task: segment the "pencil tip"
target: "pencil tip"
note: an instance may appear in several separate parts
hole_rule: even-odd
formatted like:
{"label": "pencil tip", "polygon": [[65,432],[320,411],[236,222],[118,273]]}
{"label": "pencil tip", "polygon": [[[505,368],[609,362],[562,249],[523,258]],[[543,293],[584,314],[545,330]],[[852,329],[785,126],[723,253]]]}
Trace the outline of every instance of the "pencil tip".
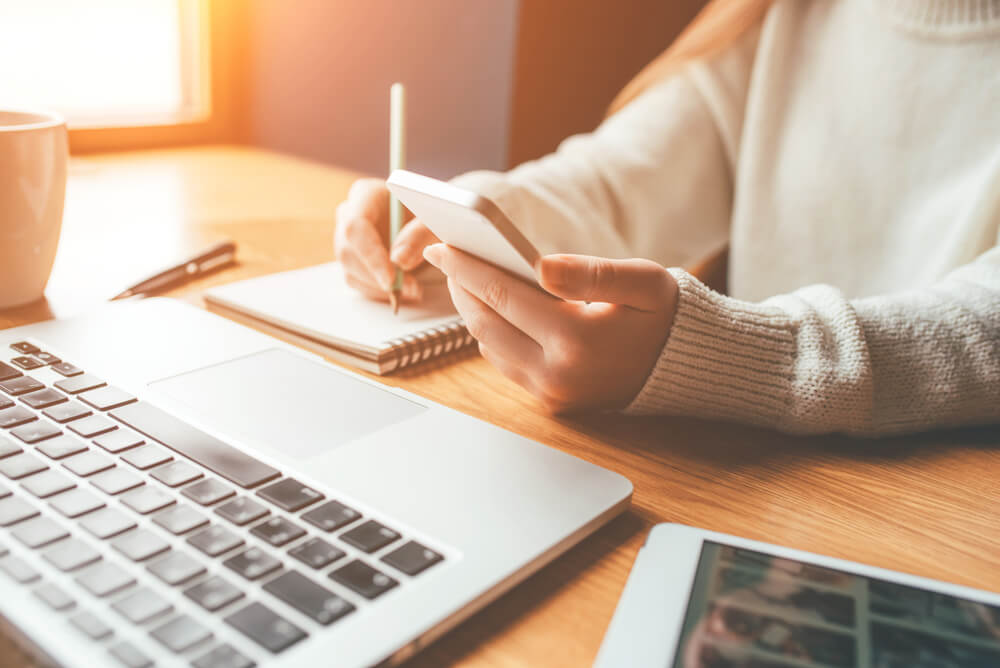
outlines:
{"label": "pencil tip", "polygon": [[399,299],[398,295],[395,291],[391,291],[389,295],[390,304],[391,304],[394,315],[398,314],[399,306]]}

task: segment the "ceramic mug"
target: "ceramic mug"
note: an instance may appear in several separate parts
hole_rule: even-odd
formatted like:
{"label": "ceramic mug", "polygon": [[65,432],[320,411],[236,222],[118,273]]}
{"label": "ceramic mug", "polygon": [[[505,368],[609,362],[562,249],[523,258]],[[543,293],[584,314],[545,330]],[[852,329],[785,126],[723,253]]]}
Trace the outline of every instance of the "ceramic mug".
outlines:
{"label": "ceramic mug", "polygon": [[52,113],[6,110],[0,109],[0,309],[28,303],[42,297],[55,257],[61,228],[67,176],[68,144],[66,125],[62,118]]}

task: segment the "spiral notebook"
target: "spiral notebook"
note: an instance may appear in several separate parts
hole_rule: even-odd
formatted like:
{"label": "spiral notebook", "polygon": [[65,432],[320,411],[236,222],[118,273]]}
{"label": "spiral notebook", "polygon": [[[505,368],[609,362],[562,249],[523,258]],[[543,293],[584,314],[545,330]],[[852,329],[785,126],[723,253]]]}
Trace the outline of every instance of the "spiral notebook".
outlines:
{"label": "spiral notebook", "polygon": [[442,356],[469,345],[472,341],[454,308],[444,282],[425,284],[424,299],[417,305],[403,304],[395,316],[387,304],[367,299],[345,284],[342,268],[336,262],[239,281],[211,289],[204,295],[210,309],[268,332],[325,356],[382,375],[433,358]]}

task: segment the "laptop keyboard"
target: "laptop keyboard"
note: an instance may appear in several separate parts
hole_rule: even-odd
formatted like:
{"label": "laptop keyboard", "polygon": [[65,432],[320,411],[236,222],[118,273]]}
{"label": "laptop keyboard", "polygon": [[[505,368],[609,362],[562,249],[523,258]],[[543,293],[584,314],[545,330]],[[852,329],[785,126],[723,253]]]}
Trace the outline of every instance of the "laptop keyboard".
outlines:
{"label": "laptop keyboard", "polygon": [[[81,636],[106,645],[113,660],[127,667],[152,666],[157,651],[174,653],[198,668],[250,666],[299,643],[322,628],[340,622],[443,561],[443,554],[405,535],[380,518],[373,518],[155,407],[27,341],[13,343],[7,362],[0,360],[0,572],[10,580],[26,587],[52,610],[64,614]],[[215,638],[206,621],[216,615],[250,642],[238,647]],[[123,622],[143,628],[150,643],[142,644],[124,639],[114,629]],[[197,606],[179,612],[169,600],[176,590]],[[72,591],[54,581],[55,572],[72,576]]]}

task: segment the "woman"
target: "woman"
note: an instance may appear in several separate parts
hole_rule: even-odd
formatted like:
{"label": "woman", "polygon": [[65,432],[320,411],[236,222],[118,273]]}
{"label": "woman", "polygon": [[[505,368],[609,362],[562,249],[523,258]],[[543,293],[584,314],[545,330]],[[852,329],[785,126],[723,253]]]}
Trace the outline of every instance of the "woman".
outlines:
{"label": "woman", "polygon": [[[544,256],[536,270],[549,296],[457,250],[442,246],[419,221],[410,222],[388,254],[378,233],[386,224],[386,193],[380,181],[360,181],[338,211],[337,254],[355,288],[384,299],[395,263],[409,272],[425,259],[445,273],[454,301],[487,359],[556,411],[605,406],[633,413],[681,414],[754,423],[797,433],[845,432],[869,436],[997,420],[1000,412],[1000,0],[714,0],[676,44],[623,90],[610,116],[594,133],[567,139],[554,154],[504,173],[473,172],[455,182],[491,197],[541,250],[590,254]],[[729,298],[713,292],[676,265],[729,243]],[[403,296],[418,300],[420,285],[408,275]]]}

